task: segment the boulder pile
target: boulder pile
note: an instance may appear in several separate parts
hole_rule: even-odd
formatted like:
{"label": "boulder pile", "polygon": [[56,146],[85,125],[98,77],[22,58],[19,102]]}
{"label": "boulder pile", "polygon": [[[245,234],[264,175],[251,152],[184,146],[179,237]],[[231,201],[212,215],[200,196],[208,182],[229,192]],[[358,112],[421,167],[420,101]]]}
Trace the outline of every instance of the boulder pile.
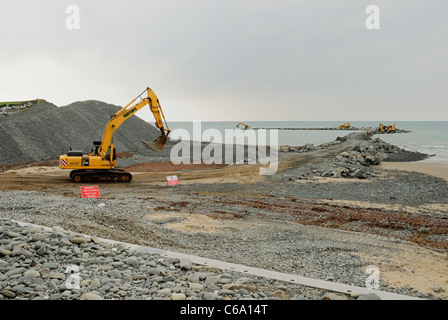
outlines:
{"label": "boulder pile", "polygon": [[383,161],[389,161],[393,162],[402,161],[417,161],[427,159],[428,155],[403,149],[397,146],[388,143],[378,138],[374,137],[372,132],[366,132],[365,134],[353,133],[343,137],[339,137],[334,141],[316,146],[309,144],[300,147],[280,146],[279,152],[307,152],[317,150],[327,149],[331,147],[342,143],[351,139],[359,139],[359,141],[352,150],[342,152],[320,164],[318,168],[315,165],[310,167],[311,169],[299,176],[298,179],[308,179],[313,176],[344,178],[353,178],[366,179],[377,175],[372,166],[378,165]]}

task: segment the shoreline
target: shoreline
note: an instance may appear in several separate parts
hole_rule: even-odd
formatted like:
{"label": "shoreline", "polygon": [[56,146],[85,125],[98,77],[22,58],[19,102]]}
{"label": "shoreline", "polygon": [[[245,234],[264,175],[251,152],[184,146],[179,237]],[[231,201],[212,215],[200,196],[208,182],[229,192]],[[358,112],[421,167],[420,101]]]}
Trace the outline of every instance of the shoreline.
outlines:
{"label": "shoreline", "polygon": [[390,162],[384,161],[378,166],[383,169],[394,170],[409,171],[413,171],[430,175],[441,178],[448,182],[448,162],[436,161],[432,161],[422,160],[424,161],[404,162]]}

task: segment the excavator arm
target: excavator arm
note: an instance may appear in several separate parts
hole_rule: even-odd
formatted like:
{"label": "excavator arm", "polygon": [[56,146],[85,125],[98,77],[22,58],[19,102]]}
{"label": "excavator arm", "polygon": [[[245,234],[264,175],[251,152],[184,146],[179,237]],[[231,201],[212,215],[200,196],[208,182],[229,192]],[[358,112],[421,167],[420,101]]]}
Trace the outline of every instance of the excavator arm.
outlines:
{"label": "excavator arm", "polygon": [[[155,93],[148,87],[143,92],[124,107],[113,115],[111,117],[104,130],[103,136],[98,151],[98,155],[105,159],[109,149],[111,147],[110,154],[113,155],[113,135],[123,123],[138,111],[147,105],[148,105],[156,121],[155,124],[157,128],[161,131],[161,135],[153,142],[149,142],[141,141],[147,146],[155,151],[162,151],[165,144],[166,144],[168,135],[170,131],[169,129],[163,126],[163,121],[166,121],[159,101]],[[147,97],[141,98],[141,97],[146,91]],[[140,97],[141,101],[134,103]]]}

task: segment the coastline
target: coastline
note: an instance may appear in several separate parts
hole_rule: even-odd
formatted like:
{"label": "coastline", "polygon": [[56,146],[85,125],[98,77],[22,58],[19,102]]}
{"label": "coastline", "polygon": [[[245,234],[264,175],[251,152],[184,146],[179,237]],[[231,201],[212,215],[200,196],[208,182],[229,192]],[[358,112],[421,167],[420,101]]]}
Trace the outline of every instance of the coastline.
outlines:
{"label": "coastline", "polygon": [[441,178],[448,182],[448,162],[436,161],[432,161],[422,160],[424,161],[404,162],[390,162],[384,161],[378,166],[383,169],[396,170],[409,171],[413,171],[430,175]]}

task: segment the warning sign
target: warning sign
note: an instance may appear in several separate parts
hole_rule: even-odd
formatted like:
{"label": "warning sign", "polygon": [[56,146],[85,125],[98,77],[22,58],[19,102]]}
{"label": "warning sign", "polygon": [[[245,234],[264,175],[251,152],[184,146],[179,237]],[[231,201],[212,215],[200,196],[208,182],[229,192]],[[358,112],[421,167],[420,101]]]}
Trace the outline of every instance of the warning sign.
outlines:
{"label": "warning sign", "polygon": [[178,178],[175,174],[175,176],[168,176],[166,177],[169,185],[171,186],[174,185],[178,185],[179,183]]}
{"label": "warning sign", "polygon": [[82,198],[100,198],[99,186],[81,186],[80,189],[81,187]]}

